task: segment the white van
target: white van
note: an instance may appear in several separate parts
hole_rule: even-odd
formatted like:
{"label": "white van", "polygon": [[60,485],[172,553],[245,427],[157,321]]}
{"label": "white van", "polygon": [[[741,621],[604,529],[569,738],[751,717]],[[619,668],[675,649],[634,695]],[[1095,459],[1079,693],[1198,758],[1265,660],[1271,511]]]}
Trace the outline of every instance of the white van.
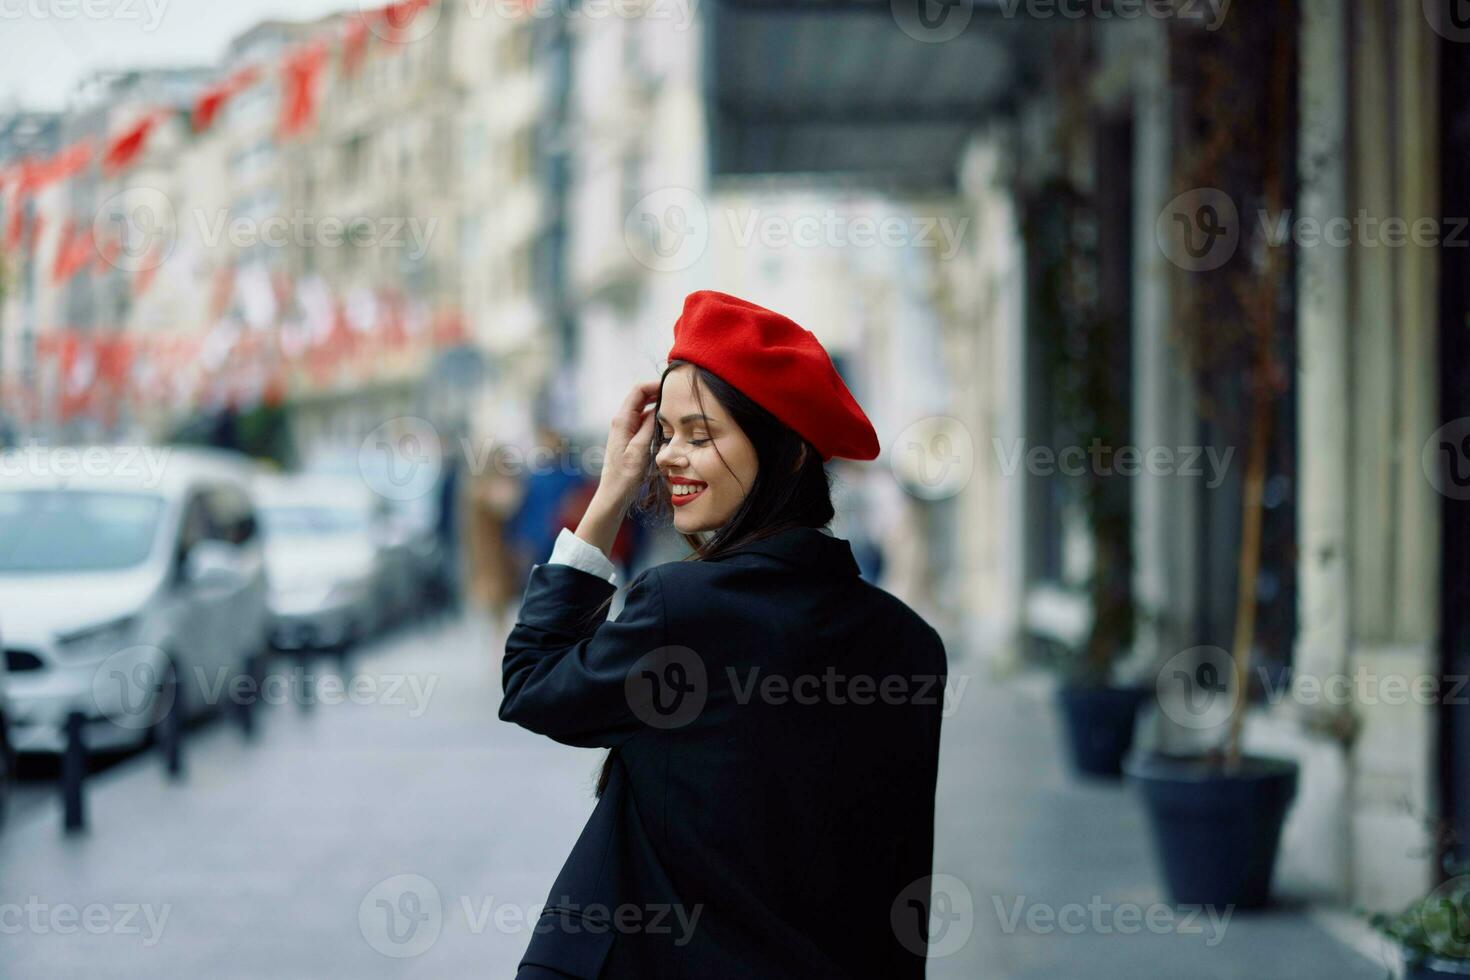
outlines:
{"label": "white van", "polygon": [[115,750],[146,743],[154,725],[176,704],[184,718],[228,706],[247,656],[265,650],[268,624],[266,572],[249,486],[253,468],[245,456],[217,450],[148,446],[23,448],[0,454],[0,615],[10,708],[10,738],[15,752],[58,753],[64,748],[66,714],[80,710],[88,719],[85,736],[90,749]]}

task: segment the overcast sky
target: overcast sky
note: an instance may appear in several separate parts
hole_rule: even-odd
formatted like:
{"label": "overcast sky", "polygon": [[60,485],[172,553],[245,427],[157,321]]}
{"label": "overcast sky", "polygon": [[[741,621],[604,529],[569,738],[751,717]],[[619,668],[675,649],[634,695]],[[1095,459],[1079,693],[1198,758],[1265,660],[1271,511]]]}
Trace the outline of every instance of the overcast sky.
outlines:
{"label": "overcast sky", "polygon": [[357,0],[0,0],[0,110],[14,108],[61,109],[78,80],[100,68],[212,65],[218,62],[231,38],[260,21],[273,18],[307,21],[333,11],[384,5],[385,0],[357,4]]}

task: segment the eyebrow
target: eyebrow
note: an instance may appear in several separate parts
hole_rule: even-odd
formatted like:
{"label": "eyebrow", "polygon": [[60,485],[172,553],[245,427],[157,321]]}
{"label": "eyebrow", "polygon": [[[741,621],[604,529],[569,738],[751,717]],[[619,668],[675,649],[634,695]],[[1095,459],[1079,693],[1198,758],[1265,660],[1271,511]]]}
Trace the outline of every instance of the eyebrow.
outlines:
{"label": "eyebrow", "polygon": [[[707,421],[718,421],[704,414],[696,413],[686,415],[679,419],[680,424],[687,423],[693,420],[699,419],[703,419]],[[665,417],[660,414],[657,417],[657,421],[667,423],[668,421]]]}

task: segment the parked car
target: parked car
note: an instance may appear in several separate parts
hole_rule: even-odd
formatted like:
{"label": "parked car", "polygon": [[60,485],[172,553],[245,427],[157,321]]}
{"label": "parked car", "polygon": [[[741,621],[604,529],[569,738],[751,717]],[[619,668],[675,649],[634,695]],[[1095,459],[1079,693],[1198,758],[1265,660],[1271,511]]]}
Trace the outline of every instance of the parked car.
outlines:
{"label": "parked car", "polygon": [[91,447],[13,450],[0,459],[0,621],[5,624],[4,650],[13,748],[18,752],[56,753],[63,750],[65,717],[79,710],[89,719],[85,736],[91,749],[117,751],[148,742],[154,727],[172,709],[184,720],[221,706],[249,656],[264,649],[268,624],[264,559],[249,491],[250,464],[237,453],[179,447]]}
{"label": "parked car", "polygon": [[410,616],[424,609],[433,597],[436,580],[443,576],[444,548],[437,532],[438,504],[436,496],[426,496],[402,501],[387,501],[394,536],[400,548],[403,576],[399,586],[406,615]]}
{"label": "parked car", "polygon": [[261,475],[253,483],[264,531],[270,588],[271,640],[279,650],[345,649],[381,628],[391,583],[388,579],[391,557],[381,539],[382,510],[376,498],[361,483],[336,477]]}
{"label": "parked car", "polygon": [[376,518],[375,533],[384,561],[384,582],[385,622],[399,622],[423,608],[430,597],[432,583],[443,561],[442,548],[436,532],[437,498],[432,492],[404,498],[380,492],[395,485],[390,458],[380,453],[352,454],[322,451],[305,460],[302,470],[304,474],[338,478],[366,487],[373,496]]}

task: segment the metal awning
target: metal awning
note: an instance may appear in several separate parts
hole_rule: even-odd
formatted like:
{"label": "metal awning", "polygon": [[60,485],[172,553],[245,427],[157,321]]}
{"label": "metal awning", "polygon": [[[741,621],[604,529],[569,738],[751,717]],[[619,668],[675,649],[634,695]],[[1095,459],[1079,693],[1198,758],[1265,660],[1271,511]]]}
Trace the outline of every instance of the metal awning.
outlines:
{"label": "metal awning", "polygon": [[712,172],[715,177],[766,174],[845,174],[928,188],[952,188],[959,151],[975,128],[1008,106],[1027,80],[1022,74],[1036,62],[1023,52],[1034,36],[1018,18],[1005,17],[1000,0],[714,0],[707,27],[706,94],[712,144]]}

